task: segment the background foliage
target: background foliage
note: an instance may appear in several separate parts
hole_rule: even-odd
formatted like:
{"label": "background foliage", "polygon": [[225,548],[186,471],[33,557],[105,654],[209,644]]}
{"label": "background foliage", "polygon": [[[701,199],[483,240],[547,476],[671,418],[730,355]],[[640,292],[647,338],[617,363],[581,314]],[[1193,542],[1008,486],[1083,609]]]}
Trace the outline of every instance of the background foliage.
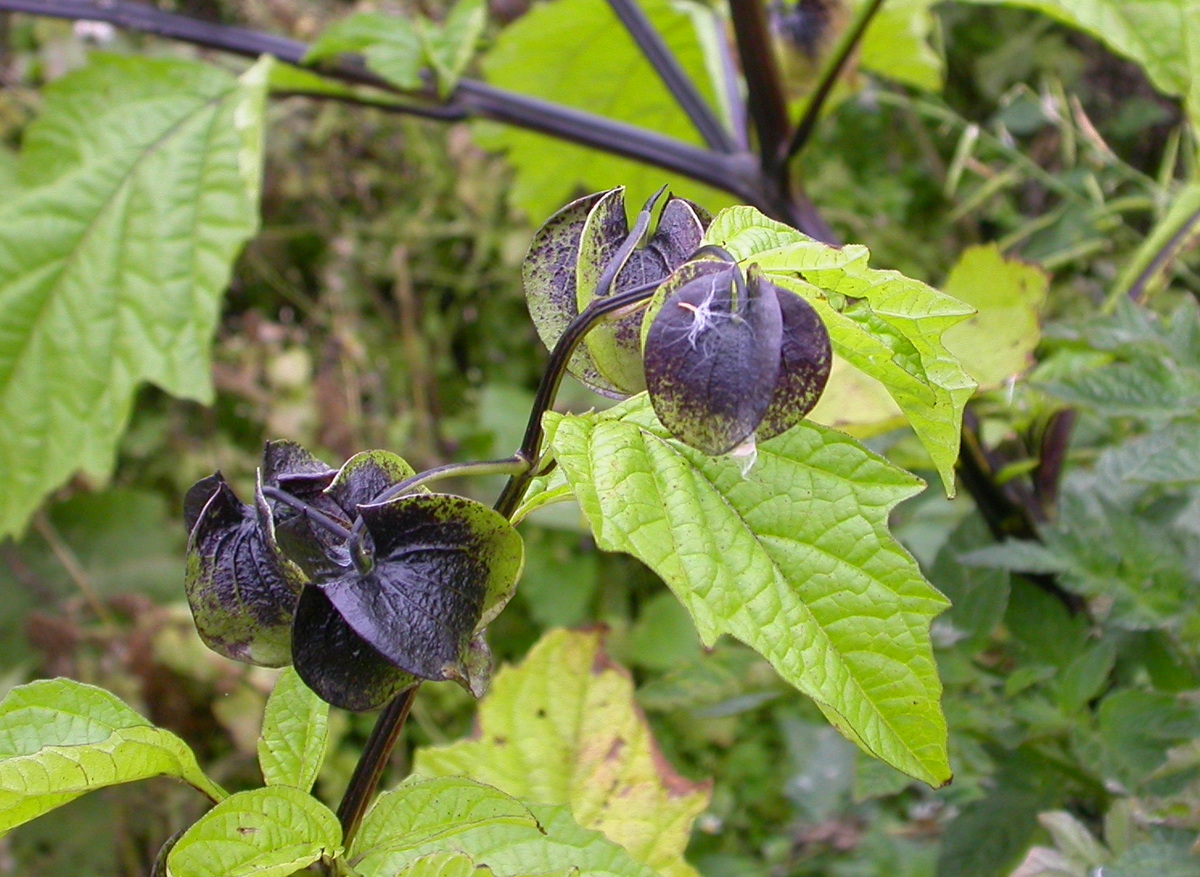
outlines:
{"label": "background foliage", "polygon": [[[1032,533],[930,491],[893,512],[892,528],[952,606],[932,627],[956,782],[935,792],[861,755],[751,651],[724,638],[706,654],[684,609],[653,574],[626,556],[596,552],[578,517],[536,512],[524,527],[529,561],[516,600],[491,629],[500,658],[520,660],[546,630],[603,621],[606,653],[633,676],[597,675],[594,687],[631,685],[651,731],[688,790],[712,777],[711,796],[681,861],[679,843],[630,853],[663,873],[722,875],[1082,875],[1099,866],[1122,877],[1195,873],[1189,849],[1200,829],[1200,635],[1196,423],[1200,406],[1200,278],[1190,244],[1200,203],[1195,176],[1196,13],[1191,2],[894,2],[871,28],[852,76],[801,159],[808,191],[840,236],[871,247],[874,265],[901,270],[973,303],[981,312],[955,346],[983,387],[968,418],[980,459],[1014,497],[1040,512]],[[73,384],[80,402],[33,425],[0,417],[0,455],[6,475],[0,567],[3,686],[59,673],[102,685],[188,741],[230,792],[256,785],[258,721],[274,675],[228,663],[204,650],[182,606],[180,496],[194,479],[220,468],[245,494],[265,438],[290,437],[340,460],[363,447],[397,448],[418,468],[451,459],[505,455],[517,445],[542,354],[521,297],[518,268],[533,227],[574,192],[629,183],[634,200],[661,184],[664,175],[490,125],[437,125],[378,110],[292,97],[268,104],[262,230],[252,237],[256,132],[238,129],[238,105],[263,100],[265,72],[223,62],[189,87],[193,100],[160,96],[149,79],[144,101],[161,101],[155,131],[102,116],[103,90],[74,71],[114,69],[148,53],[165,86],[195,51],[131,34],[7,15],[0,100],[0,278],[42,266],[43,288],[5,291],[0,354],[4,406],[39,392],[35,378]],[[495,4],[480,68],[492,82],[595,108],[599,63],[623,96],[598,107],[682,137],[690,130],[599,2],[556,0],[517,18],[521,4]],[[189,790],[161,781],[103,791],[5,837],[0,874],[143,874],[165,836],[199,814]],[[155,293],[175,277],[144,277],[118,314],[87,314],[86,262],[64,266],[62,252],[81,240],[137,262],[138,229],[121,225],[130,203],[168,224],[185,205],[196,168],[158,167],[146,145],[164,136],[220,137],[222,194],[184,234],[178,272],[200,274],[210,294],[156,335]],[[927,456],[875,384],[841,374],[818,412],[900,464],[937,477]],[[444,773],[475,713],[467,695],[452,686],[424,686],[395,766]],[[245,4],[218,1],[174,3],[178,10],[309,39],[354,6],[328,2]],[[335,711],[328,716],[329,757],[315,781],[323,795],[338,794],[369,721]],[[646,6],[693,74],[712,63],[691,39],[695,9],[663,2]],[[1074,425],[1062,486],[1039,483],[1036,464],[1069,405]],[[25,228],[11,218],[32,198],[66,202],[55,228]],[[72,141],[46,121],[55,109],[95,123],[94,135]],[[203,256],[249,241],[230,279],[212,270]],[[108,206],[97,229],[79,229],[82,193]],[[485,730],[506,705],[504,676],[479,716]],[[71,364],[21,375],[32,349]],[[725,199],[671,179],[676,190],[719,208]],[[575,386],[563,401],[580,411],[601,402]],[[799,59],[789,73],[800,103],[810,71]],[[172,371],[165,351],[190,358],[191,369]],[[565,643],[554,633],[524,665]],[[56,303],[37,323],[31,301]],[[98,40],[108,57],[87,62]]]}

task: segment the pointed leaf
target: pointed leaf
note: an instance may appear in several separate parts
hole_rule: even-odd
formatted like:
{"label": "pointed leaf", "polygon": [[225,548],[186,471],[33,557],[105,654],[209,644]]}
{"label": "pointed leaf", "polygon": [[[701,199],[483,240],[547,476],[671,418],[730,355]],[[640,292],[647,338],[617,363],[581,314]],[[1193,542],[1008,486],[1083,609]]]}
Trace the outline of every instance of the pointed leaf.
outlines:
{"label": "pointed leaf", "polygon": [[315,862],[341,853],[341,828],[336,817],[329,809],[306,793],[294,788],[280,785],[240,792],[227,798],[203,816],[177,842],[168,857],[168,877],[287,877]]}
{"label": "pointed leaf", "polygon": [[654,877],[654,872],[597,832],[581,828],[572,819],[568,808],[549,805],[525,805],[495,789],[461,777],[426,780],[412,779],[393,790],[383,793],[366,816],[350,850],[349,863],[366,877],[390,877],[400,869],[428,855],[451,849],[471,857],[477,864],[491,868],[496,877],[521,877],[530,873],[530,863],[536,863],[536,873],[555,873],[574,868],[590,877]]}
{"label": "pointed leaf", "polygon": [[69,679],[41,680],[14,688],[0,703],[0,832],[7,831],[93,790],[116,784],[159,776],[177,777],[217,801],[225,794],[202,773],[190,748],[174,734],[154,726],[107,691]]}
{"label": "pointed leaf", "polygon": [[869,250],[856,244],[834,249],[746,207],[733,207],[719,213],[706,232],[705,241],[724,247],[742,262],[759,265],[768,280],[805,298],[818,312],[828,328],[834,352],[870,376],[880,380],[899,405],[936,465],[948,495],[954,495],[954,464],[957,458],[963,410],[976,385],[941,341],[943,331],[974,313],[972,308],[920,282],[895,272],[868,268]]}
{"label": "pointed leaf", "polygon": [[266,705],[262,731],[257,747],[260,766],[267,785],[289,785],[304,791],[310,790],[324,758],[328,740],[327,720],[329,707],[304,685],[294,669],[288,667],[280,675]]}
{"label": "pointed leaf", "polygon": [[689,610],[706,645],[727,631],[762,653],[788,681],[813,698],[838,729],[869,753],[934,786],[949,780],[945,723],[939,705],[940,688],[929,639],[930,621],[947,603],[922,577],[913,559],[888,535],[887,514],[899,501],[920,491],[921,482],[839,433],[806,422],[758,448],[758,462],[746,478],[735,461],[712,459],[669,439],[641,396],[601,414],[547,418],[554,426],[552,446],[602,549],[630,552],[659,574]]}
{"label": "pointed leaf", "polygon": [[311,64],[346,53],[361,53],[368,68],[401,89],[420,90],[423,84],[420,74],[425,65],[426,57],[420,34],[413,22],[403,16],[369,12],[352,14],[334,23],[324,30],[310,47],[304,58],[304,64]]}
{"label": "pointed leaf", "polygon": [[89,65],[48,87],[43,115],[28,130],[19,172],[25,187],[0,204],[0,367],[0,536],[18,532],[45,495],[80,469],[97,479],[107,476],[138,385],[148,380],[174,395],[204,401],[210,399],[209,347],[234,256],[256,228],[267,64],[257,64],[238,79],[213,66],[175,60],[95,56]]}
{"label": "pointed leaf", "polygon": [[983,389],[998,387],[1006,381],[1025,372],[1033,363],[1032,354],[1041,337],[1040,314],[1045,304],[1049,287],[1049,275],[1040,267],[1004,257],[996,245],[969,247],[961,255],[944,284],[946,293],[976,308],[978,313],[944,332],[943,340],[948,349],[962,360],[964,367]]}
{"label": "pointed leaf", "polygon": [[635,702],[629,675],[611,664],[603,652],[599,632],[551,631],[530,652],[519,667],[502,669],[480,707],[476,739],[417,751],[415,772],[427,776],[469,775],[518,798],[569,806],[576,821],[605,835],[665,877],[685,877],[696,873],[683,859],[694,819],[708,806],[707,788],[676,775],[661,755]]}
{"label": "pointed leaf", "polygon": [[472,59],[486,24],[487,11],[483,0],[457,0],[441,28],[426,20],[418,20],[419,34],[428,59],[437,77],[438,94],[445,100],[454,90],[460,76]]}

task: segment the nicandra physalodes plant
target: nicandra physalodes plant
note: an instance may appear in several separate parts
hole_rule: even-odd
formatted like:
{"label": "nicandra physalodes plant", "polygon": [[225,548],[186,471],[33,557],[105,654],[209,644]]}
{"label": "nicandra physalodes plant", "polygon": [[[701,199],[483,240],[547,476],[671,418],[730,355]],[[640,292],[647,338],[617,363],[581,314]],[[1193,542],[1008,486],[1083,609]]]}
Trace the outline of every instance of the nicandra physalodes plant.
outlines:
{"label": "nicandra physalodes plant", "polygon": [[415,473],[398,456],[378,451],[360,453],[335,472],[291,442],[274,442],[267,446],[252,505],[242,504],[219,473],[192,486],[185,503],[190,530],[186,590],[200,635],[211,648],[231,658],[272,667],[292,663],[308,686],[330,703],[352,710],[376,709],[419,680],[454,679],[478,693],[487,674],[486,647],[479,632],[511,595],[523,559],[521,538],[504,517],[477,502],[458,496],[404,490],[404,482]]}

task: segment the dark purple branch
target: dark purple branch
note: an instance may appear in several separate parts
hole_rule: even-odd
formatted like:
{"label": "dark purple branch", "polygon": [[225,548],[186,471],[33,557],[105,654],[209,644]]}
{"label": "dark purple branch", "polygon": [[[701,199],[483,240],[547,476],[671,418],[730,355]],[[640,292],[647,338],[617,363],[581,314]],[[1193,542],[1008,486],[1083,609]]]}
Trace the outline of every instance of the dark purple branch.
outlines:
{"label": "dark purple branch", "polygon": [[695,87],[693,82],[680,66],[642,10],[633,0],[608,0],[609,4],[641,51],[710,148],[718,152],[733,153],[738,150],[732,138]]}
{"label": "dark purple branch", "polygon": [[[749,154],[726,155],[698,148],[644,129],[500,89],[465,78],[443,110],[492,119],[660,167],[728,192],[765,210],[768,206],[758,170]],[[249,57],[268,55],[290,64],[301,64],[308,48],[303,42],[237,27],[210,23],[163,11],[133,0],[0,0],[0,11],[25,12],[49,17],[101,21],[125,28]],[[364,67],[358,59],[344,58],[315,71],[328,78],[352,84],[370,86],[394,93],[437,101],[432,91],[415,94],[398,89]],[[407,104],[381,108],[397,112],[409,112]]]}
{"label": "dark purple branch", "polygon": [[769,28],[765,4],[760,0],[729,0],[730,9],[738,53],[748,92],[747,104],[758,138],[763,173],[770,179],[781,178],[786,156],[785,149],[791,129],[782,84],[782,79]]}

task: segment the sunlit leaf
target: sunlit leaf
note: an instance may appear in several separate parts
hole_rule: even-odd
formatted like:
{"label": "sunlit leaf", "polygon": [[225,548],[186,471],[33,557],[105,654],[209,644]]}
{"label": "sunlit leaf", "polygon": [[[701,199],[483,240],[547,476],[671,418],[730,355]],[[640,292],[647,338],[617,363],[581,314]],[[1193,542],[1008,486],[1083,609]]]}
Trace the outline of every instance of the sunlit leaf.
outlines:
{"label": "sunlit leaf", "polygon": [[14,689],[0,703],[0,831],[6,831],[97,788],[159,776],[171,776],[185,781],[216,801],[225,794],[202,773],[189,747],[175,735],[152,725],[109,692],[70,679],[40,680]]}
{"label": "sunlit leaf", "polygon": [[322,804],[303,791],[289,786],[277,785],[237,793],[224,800],[198,820],[176,843],[167,860],[169,877],[289,877],[312,863],[340,853],[342,832],[336,816]]}
{"label": "sunlit leaf", "polygon": [[964,251],[943,285],[947,294],[974,307],[978,313],[944,331],[943,342],[947,349],[959,358],[967,372],[984,390],[1000,386],[1003,382],[1026,371],[1032,363],[1032,354],[1040,339],[1040,315],[1049,289],[1049,275],[1039,267],[1004,257],[995,245],[973,247]]}
{"label": "sunlit leaf", "polygon": [[605,659],[599,633],[554,631],[544,636],[518,667],[501,670],[479,710],[477,739],[417,751],[416,773],[428,776],[468,775],[521,799],[568,805],[578,824],[601,831],[644,863],[667,877],[685,877],[696,873],[683,859],[692,823],[707,805],[706,789],[675,774],[658,751],[645,720],[635,708],[631,680]]}
{"label": "sunlit leaf", "polygon": [[574,822],[567,807],[541,804],[528,806],[496,789],[465,778],[456,777],[427,780],[412,779],[381,795],[367,814],[347,856],[350,864],[366,877],[387,877],[428,855],[452,849],[468,856],[479,865],[489,867],[496,877],[522,877],[529,873],[531,863],[537,863],[537,873],[567,871],[573,867],[590,877],[654,877],[654,871],[633,859],[627,852],[597,832],[584,829]]}
{"label": "sunlit leaf", "polygon": [[258,756],[265,782],[269,785],[285,784],[307,791],[311,788],[324,757],[328,739],[327,723],[328,705],[307,688],[293,669],[288,668],[281,673],[267,702],[261,735],[258,744]]}
{"label": "sunlit leaf", "polygon": [[929,639],[929,622],[947,603],[922,577],[913,559],[887,533],[887,514],[900,501],[921,490],[921,481],[874,455],[843,434],[805,423],[758,447],[758,461],[745,477],[737,461],[710,458],[670,439],[641,396],[606,412],[583,416],[550,416],[553,449],[602,548],[632,553],[659,574],[689,610],[704,642],[711,645],[721,633],[730,632],[768,658],[784,678],[814,699],[838,729],[871,754],[934,786],[948,781],[945,725],[939,702],[941,692]]}

